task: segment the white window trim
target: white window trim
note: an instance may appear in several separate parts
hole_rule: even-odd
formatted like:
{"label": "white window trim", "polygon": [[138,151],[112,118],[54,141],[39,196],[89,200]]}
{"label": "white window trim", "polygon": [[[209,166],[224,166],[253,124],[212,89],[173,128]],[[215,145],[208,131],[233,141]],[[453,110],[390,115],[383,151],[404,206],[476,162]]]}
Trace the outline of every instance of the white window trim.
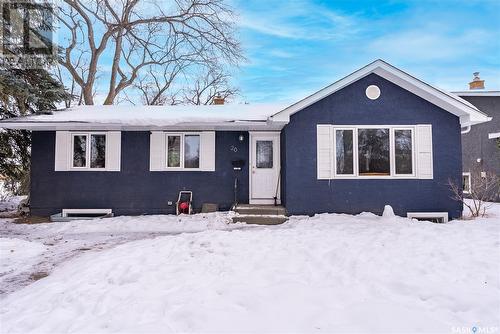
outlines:
{"label": "white window trim", "polygon": [[[332,125],[333,131],[333,154],[331,154],[333,170],[332,179],[412,179],[417,178],[416,167],[416,151],[415,142],[416,126],[412,125]],[[389,129],[390,153],[390,175],[380,176],[363,176],[359,175],[358,134],[359,129]],[[337,174],[336,153],[336,130],[353,130],[353,157],[354,161],[353,166],[354,170],[353,174]],[[412,134],[412,174],[396,174],[395,163],[395,130],[411,130]]]}
{"label": "white window trim", "polygon": [[462,176],[468,176],[468,187],[469,191],[463,190],[463,193],[466,194],[470,194],[471,186],[471,173],[469,172],[464,172],[463,171]]}
{"label": "white window trim", "polygon": [[[91,151],[91,135],[104,135],[106,139],[105,140],[106,143],[105,150],[106,153],[108,143],[107,132],[70,132],[71,142],[71,146],[69,152],[70,152],[69,163],[69,170],[88,171],[106,171],[107,169],[108,161],[105,160],[105,168],[94,168],[90,167],[91,165],[90,157]],[[74,140],[75,136],[86,136],[86,167],[74,167]]]}
{"label": "white window trim", "polygon": [[448,221],[448,212],[407,212],[407,218],[411,219],[416,218],[414,219],[421,218],[425,219],[426,218],[431,219],[435,218],[440,219],[438,218],[442,219],[443,223],[447,223]]}
{"label": "white window trim", "polygon": [[[165,132],[165,170],[170,171],[201,171],[202,157],[201,158],[202,152],[202,146],[201,148],[202,143],[201,132]],[[199,137],[199,168],[184,168],[184,162],[185,156],[184,158],[185,136],[194,135]],[[180,167],[168,167],[168,136],[181,136],[180,149]]]}

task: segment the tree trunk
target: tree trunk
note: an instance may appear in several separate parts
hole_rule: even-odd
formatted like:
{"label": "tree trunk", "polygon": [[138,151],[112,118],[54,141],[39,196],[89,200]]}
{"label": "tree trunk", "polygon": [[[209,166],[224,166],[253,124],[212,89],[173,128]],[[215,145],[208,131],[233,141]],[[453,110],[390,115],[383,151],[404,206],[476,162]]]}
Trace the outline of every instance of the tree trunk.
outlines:
{"label": "tree trunk", "polygon": [[84,104],[87,105],[92,105],[94,104],[92,90],[92,86],[88,85],[87,85],[82,89],[83,95]]}
{"label": "tree trunk", "polygon": [[104,105],[112,105],[116,97],[117,93],[116,81],[118,70],[122,49],[122,39],[123,29],[120,29],[117,33],[115,41],[115,50],[113,60],[109,89],[108,94],[104,102]]}

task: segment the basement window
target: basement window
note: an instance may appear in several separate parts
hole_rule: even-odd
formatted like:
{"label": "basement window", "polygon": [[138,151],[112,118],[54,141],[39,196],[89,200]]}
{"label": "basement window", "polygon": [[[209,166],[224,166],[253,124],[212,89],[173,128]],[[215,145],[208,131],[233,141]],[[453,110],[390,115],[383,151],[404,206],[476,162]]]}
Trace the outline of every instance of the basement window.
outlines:
{"label": "basement window", "polygon": [[428,221],[436,223],[447,223],[448,221],[448,213],[446,212],[407,212],[407,217],[411,219],[415,219],[421,221]]}

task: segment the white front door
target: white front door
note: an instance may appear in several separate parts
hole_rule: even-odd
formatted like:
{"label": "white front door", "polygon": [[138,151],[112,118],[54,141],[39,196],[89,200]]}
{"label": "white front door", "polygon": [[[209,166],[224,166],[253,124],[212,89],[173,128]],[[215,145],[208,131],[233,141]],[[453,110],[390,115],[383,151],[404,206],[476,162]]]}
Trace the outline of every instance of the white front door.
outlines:
{"label": "white front door", "polygon": [[273,204],[275,195],[277,198],[280,204],[280,186],[279,182],[280,176],[280,132],[250,132],[250,193],[249,200],[250,204]]}

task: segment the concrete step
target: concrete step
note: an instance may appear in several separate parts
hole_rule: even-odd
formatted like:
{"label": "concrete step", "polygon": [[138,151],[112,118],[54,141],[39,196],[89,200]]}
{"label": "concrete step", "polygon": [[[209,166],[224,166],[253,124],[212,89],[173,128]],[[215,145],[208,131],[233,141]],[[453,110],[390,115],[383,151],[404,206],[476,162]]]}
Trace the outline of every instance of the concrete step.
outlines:
{"label": "concrete step", "polygon": [[236,213],[243,215],[281,215],[285,216],[287,213],[285,207],[281,206],[267,205],[260,205],[242,204],[238,204],[234,210]]}
{"label": "concrete step", "polygon": [[248,224],[269,225],[276,225],[281,224],[287,221],[289,219],[283,215],[239,215],[232,218],[233,223],[244,223]]}

